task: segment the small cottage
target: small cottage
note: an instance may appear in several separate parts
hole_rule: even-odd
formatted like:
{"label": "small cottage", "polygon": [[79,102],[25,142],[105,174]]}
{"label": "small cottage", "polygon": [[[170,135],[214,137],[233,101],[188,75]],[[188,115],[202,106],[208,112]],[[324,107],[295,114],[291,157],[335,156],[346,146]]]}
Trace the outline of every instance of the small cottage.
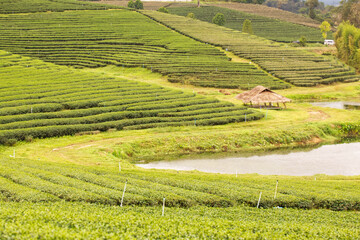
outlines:
{"label": "small cottage", "polygon": [[274,92],[269,89],[262,86],[258,86],[250,90],[242,93],[236,96],[236,99],[241,100],[242,100],[245,105],[250,104],[251,107],[260,107],[272,108],[277,109],[275,108],[280,108],[280,103],[282,103],[286,109],[286,104],[287,102],[291,102],[291,100],[278,94]]}

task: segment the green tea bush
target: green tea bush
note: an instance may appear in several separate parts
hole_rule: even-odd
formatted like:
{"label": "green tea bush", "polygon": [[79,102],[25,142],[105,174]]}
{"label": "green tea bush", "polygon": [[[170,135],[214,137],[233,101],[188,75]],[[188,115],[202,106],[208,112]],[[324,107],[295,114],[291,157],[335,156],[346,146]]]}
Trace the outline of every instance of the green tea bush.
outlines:
{"label": "green tea bush", "polygon": [[71,135],[82,132],[105,131],[112,129],[122,130],[172,126],[186,126],[195,119],[199,120],[199,125],[208,125],[223,124],[243,121],[243,115],[247,113],[249,121],[259,119],[250,117],[256,113],[243,107],[236,107],[230,103],[217,101],[218,100],[176,90],[167,89],[162,87],[118,78],[106,78],[102,75],[86,73],[32,59],[19,56],[0,51],[0,58],[4,64],[0,68],[0,77],[5,80],[0,83],[0,87],[7,90],[0,93],[0,144],[14,145],[19,140],[31,141],[35,138],[41,138]]}
{"label": "green tea bush", "polygon": [[[316,181],[311,177],[270,176],[266,178],[254,175],[242,175],[238,176],[188,172],[173,172],[158,170],[122,169],[121,174],[118,173],[117,165],[112,168],[105,168],[29,160],[24,158],[14,159],[3,157],[0,162],[0,196],[9,201],[25,201],[34,202],[63,200],[73,202],[89,202],[103,204],[119,205],[124,187],[125,181],[127,181],[127,189],[125,194],[124,203],[128,205],[146,206],[157,205],[161,206],[164,196],[168,207],[182,207],[187,208],[197,206],[219,207],[246,206],[256,207],[260,191],[262,192],[260,207],[264,209],[276,207],[307,209],[315,209],[322,208],[337,211],[360,210],[359,185],[357,177],[338,177],[318,176]],[[277,196],[274,200],[275,183],[279,181]],[[119,156],[120,152],[115,151],[114,156]]]}
{"label": "green tea bush", "polygon": [[[149,19],[138,12],[125,10],[115,10],[111,11],[88,11],[53,13],[46,14],[42,13],[23,15],[12,15],[0,17],[0,25],[2,36],[0,40],[0,48],[19,54],[39,58],[47,62],[52,62],[59,65],[67,65],[77,68],[95,68],[110,65],[121,67],[139,67],[168,76],[169,81],[200,86],[224,88],[249,88],[261,85],[275,89],[289,88],[289,85],[270,76],[253,65],[246,63],[233,62],[220,50],[208,44],[195,41]],[[92,106],[74,106],[76,101],[69,101],[69,108],[95,107],[98,102],[94,102]],[[33,104],[43,104],[43,99],[31,98]],[[19,35],[18,28],[26,28],[30,31],[23,32]],[[54,96],[51,100],[54,104],[58,101]],[[11,104],[24,105],[20,101]],[[30,64],[28,71],[35,70]],[[55,80],[61,77],[53,74]],[[28,98],[26,102],[31,102]]]}
{"label": "green tea bush", "polygon": [[71,10],[105,10],[111,8],[119,8],[115,6],[111,6],[103,4],[92,3],[84,1],[68,0],[10,0],[12,1],[4,0],[0,0],[0,14],[28,13],[45,12],[50,11],[59,12]]}
{"label": "green tea bush", "polygon": [[[256,63],[273,76],[297,86],[302,86],[306,87],[315,86],[319,84],[330,84],[336,82],[354,82],[360,79],[353,68],[345,65],[333,59],[309,53],[299,49],[286,46],[252,35],[240,33],[231,29],[221,28],[213,24],[199,21],[189,21],[184,17],[172,15],[166,16],[156,12],[145,12],[148,16],[156,19],[161,22],[186,35],[194,38],[200,41],[209,43],[219,46],[232,52],[236,55],[243,58],[248,59]],[[206,82],[201,84],[206,85]]]}
{"label": "green tea bush", "polygon": [[224,15],[222,13],[218,13],[213,17],[212,22],[212,23],[216,24],[220,26],[223,26],[224,25],[226,21]]}
{"label": "green tea bush", "polygon": [[[173,7],[169,8],[170,13],[182,16],[186,16],[190,13],[194,13],[199,20],[211,23],[213,16],[217,13],[222,13],[226,18],[225,27],[236,30],[243,31],[243,27],[246,20],[251,21],[252,28],[255,35],[278,42],[290,42],[298,40],[301,36],[305,36],[309,42],[322,42],[323,40],[321,32],[318,28],[304,26],[300,23],[296,24],[289,22],[272,18],[264,17],[259,15],[242,12],[237,10],[214,6],[203,6],[199,8],[187,7]],[[228,6],[231,8],[232,4]],[[250,8],[254,6],[249,6]]]}
{"label": "green tea bush", "polygon": [[164,7],[162,7],[158,9],[159,12],[168,13],[169,13],[168,9]]}
{"label": "green tea bush", "polygon": [[271,239],[299,239],[303,238],[314,239],[357,239],[359,232],[358,227],[359,215],[354,212],[335,212],[327,210],[315,210],[309,211],[289,209],[257,209],[246,207],[221,208],[195,207],[190,209],[172,208],[165,207],[165,215],[161,217],[162,207],[118,207],[84,203],[75,203],[61,202],[40,204],[34,203],[23,203],[1,202],[0,209],[0,224],[7,225],[1,232],[3,238],[15,238],[21,240],[36,238],[88,239],[98,236],[107,239],[115,238],[124,239],[141,239],[145,236],[149,239],[213,239],[258,239],[262,238]]}

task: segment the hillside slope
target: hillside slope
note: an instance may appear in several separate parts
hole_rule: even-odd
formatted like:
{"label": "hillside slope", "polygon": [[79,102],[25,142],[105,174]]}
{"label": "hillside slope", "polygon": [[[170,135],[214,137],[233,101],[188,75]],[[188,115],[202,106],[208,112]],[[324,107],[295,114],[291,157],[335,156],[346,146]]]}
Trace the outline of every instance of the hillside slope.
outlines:
{"label": "hillside slope", "polygon": [[217,4],[212,4],[213,6],[217,6],[232,9],[238,10],[242,12],[250,13],[266,17],[272,18],[303,25],[315,28],[318,28],[320,24],[319,22],[308,17],[305,17],[299,14],[291,13],[293,12],[286,11],[276,8],[269,7],[264,5],[255,4],[235,3],[221,3]]}
{"label": "hillside slope", "polygon": [[356,73],[354,69],[344,64],[337,61],[333,58],[328,58],[307,52],[297,48],[293,48],[252,35],[244,33],[198,20],[174,15],[151,11],[144,11],[145,14],[182,33],[204,42],[220,46],[231,51],[236,55],[253,61],[258,64],[264,69],[273,75],[297,86],[314,86],[320,84],[329,84],[335,82],[345,82],[358,81],[360,77]]}
{"label": "hillside slope", "polygon": [[164,126],[197,125],[213,125],[233,122],[244,121],[246,113],[246,121],[258,119],[264,115],[242,107],[236,107],[232,104],[227,102],[219,102],[218,100],[176,90],[169,89],[159,86],[118,78],[105,77],[100,74],[86,73],[82,71],[77,71],[69,68],[0,51],[0,82],[0,143],[12,145],[14,141],[35,138],[42,138],[74,134],[78,132],[99,130],[104,131],[114,127],[119,130],[126,129],[148,128]]}
{"label": "hillside slope", "polygon": [[255,35],[272,40],[280,42],[290,42],[298,40],[303,36],[305,36],[308,42],[323,42],[320,29],[317,29],[285,21],[243,12],[236,10],[212,6],[205,6],[200,8],[194,7],[172,7],[168,9],[170,13],[182,16],[186,16],[190,12],[194,13],[196,19],[197,19],[211,23],[214,16],[218,13],[224,14],[226,21],[224,26],[233,29],[241,31],[245,18],[251,21],[253,30]]}
{"label": "hillside slope", "polygon": [[108,65],[113,65],[125,67],[143,67],[169,76],[169,81],[208,87],[229,88],[250,88],[258,85],[262,85],[276,89],[290,87],[288,84],[269,75],[252,64],[241,62],[233,62],[221,51],[210,45],[196,41],[171,30],[136,12],[125,10],[112,10],[110,11],[72,11],[61,13],[44,13],[21,15],[12,15],[0,16],[0,48],[15,53],[40,58],[45,61],[77,67],[102,67]]}
{"label": "hillside slope", "polygon": [[68,0],[9,0],[0,0],[0,14],[28,13],[31,12],[41,12],[52,11],[59,12],[69,10],[102,10],[111,8],[115,8],[117,7],[87,2],[86,1]]}
{"label": "hillside slope", "polygon": [[43,204],[25,203],[14,203],[0,202],[0,224],[7,226],[0,233],[6,239],[13,239],[26,240],[34,238],[39,239],[94,239],[98,238],[111,239],[250,239],[343,239],[356,239],[359,235],[359,225],[360,219],[359,214],[348,212],[334,212],[326,210],[307,211],[287,209],[259,209],[238,207],[225,209],[219,208],[198,207],[189,209],[170,208],[166,207],[164,217],[160,207],[119,207],[82,203],[47,203]]}
{"label": "hillside slope", "polygon": [[[0,163],[0,196],[10,201],[19,201],[40,202],[45,201],[54,202],[63,200],[73,202],[85,202],[115,205],[121,204],[121,198],[125,182],[127,181],[126,197],[123,205],[151,206],[162,205],[163,196],[167,199],[167,207],[182,207],[186,208],[194,206],[222,207],[241,206],[249,206],[256,207],[260,190],[262,194],[261,208],[283,207],[307,209],[322,208],[336,210],[360,210],[359,202],[360,198],[358,177],[319,177],[316,181],[311,177],[269,176],[265,178],[259,175],[241,175],[237,177],[233,175],[212,174],[193,172],[174,172],[162,170],[123,169],[119,173],[118,164],[114,163],[113,168],[97,166],[85,166],[70,164],[53,163],[26,159],[14,159],[2,157]],[[274,188],[277,179],[280,183],[276,198],[274,200]]]}

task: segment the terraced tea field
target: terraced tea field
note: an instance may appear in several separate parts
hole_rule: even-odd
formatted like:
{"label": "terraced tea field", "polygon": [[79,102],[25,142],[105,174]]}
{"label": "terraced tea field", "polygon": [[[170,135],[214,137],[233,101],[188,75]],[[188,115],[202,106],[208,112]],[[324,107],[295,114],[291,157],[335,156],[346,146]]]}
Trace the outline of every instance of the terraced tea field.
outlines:
{"label": "terraced tea field", "polygon": [[300,211],[289,209],[260,209],[235,207],[226,209],[218,208],[198,207],[189,209],[165,208],[165,214],[161,217],[161,207],[122,207],[106,206],[83,203],[12,203],[0,202],[0,224],[7,227],[0,229],[1,236],[5,238],[27,239],[40,238],[52,239],[56,238],[67,239],[92,239],[96,238],[117,239],[210,239],[265,239],[356,239],[359,235],[359,214],[344,212],[334,212],[326,210]]}
{"label": "terraced tea field", "polygon": [[270,76],[252,64],[239,62],[231,62],[225,54],[212,46],[191,39],[173,31],[136,12],[124,10],[111,10],[107,11],[85,11],[57,13],[46,13],[19,15],[6,15],[0,16],[0,26],[1,30],[0,47],[14,53],[40,58],[46,61],[64,65],[69,65],[80,68],[85,67],[102,67],[108,65],[114,65],[126,67],[143,67],[163,74],[168,76],[169,81],[208,87],[229,88],[250,88],[260,84],[274,89],[290,87],[286,83]]}
{"label": "terraced tea field", "polygon": [[276,8],[266,6],[266,5],[255,4],[239,3],[232,2],[232,3],[219,2],[211,5],[225,8],[232,9],[247,13],[254,14],[261,16],[270,18],[277,19],[284,21],[311,27],[318,28],[321,23],[315,20],[314,20],[307,16],[305,16]]}
{"label": "terraced tea field", "polygon": [[90,3],[85,1],[67,0],[30,0],[32,1],[26,0],[0,0],[0,14],[28,13],[31,12],[41,12],[52,11],[59,12],[69,10],[103,10],[111,8],[117,8],[112,6]]}
{"label": "terraced tea field", "polygon": [[[190,207],[198,205],[212,207],[228,207],[240,205],[256,207],[260,192],[262,192],[260,208],[282,207],[307,209],[318,208],[337,210],[360,210],[360,195],[358,177],[318,177],[316,181],[311,177],[299,177],[271,176],[267,177],[252,175],[241,175],[237,177],[233,175],[212,174],[189,172],[171,172],[158,170],[124,169],[119,173],[118,166],[115,162],[113,168],[97,166],[84,166],[72,164],[53,163],[22,158],[15,159],[7,157],[2,157],[0,163],[0,197],[8,201],[54,202],[63,200],[73,202],[85,202],[115,205],[120,205],[125,182],[127,181],[127,185],[123,205],[151,206],[162,205],[164,196],[168,207]],[[279,180],[278,192],[274,200],[276,180]]]}
{"label": "terraced tea field", "polygon": [[204,42],[208,42],[215,45],[219,45],[226,49],[243,58],[250,59],[259,65],[274,76],[293,84],[297,86],[314,86],[320,84],[329,84],[335,82],[347,82],[358,81],[360,78],[356,73],[354,69],[331,58],[327,58],[306,52],[300,49],[293,48],[252,35],[246,34],[230,29],[214,25],[209,23],[183,17],[151,11],[144,11],[145,14],[153,18],[182,33]]}
{"label": "terraced tea field", "polygon": [[0,143],[6,144],[10,141],[26,139],[30,137],[39,138],[69,135],[79,132],[100,130],[105,131],[111,128],[122,129],[134,129],[167,126],[192,125],[212,125],[233,122],[244,121],[246,116],[247,121],[261,118],[263,114],[241,107],[236,107],[232,104],[176,90],[167,89],[160,86],[117,78],[111,78],[89,73],[79,72],[70,68],[40,61],[0,51],[0,82]]}
{"label": "terraced tea field", "polygon": [[190,12],[194,13],[196,19],[212,23],[213,17],[218,13],[224,14],[226,21],[224,26],[233,29],[241,31],[245,19],[251,20],[253,30],[255,35],[275,41],[282,42],[290,42],[298,40],[303,36],[305,36],[308,42],[323,42],[320,29],[309,27],[280,20],[242,12],[235,10],[212,6],[206,6],[201,8],[193,7],[172,7],[168,9],[170,13],[182,16],[187,16]]}

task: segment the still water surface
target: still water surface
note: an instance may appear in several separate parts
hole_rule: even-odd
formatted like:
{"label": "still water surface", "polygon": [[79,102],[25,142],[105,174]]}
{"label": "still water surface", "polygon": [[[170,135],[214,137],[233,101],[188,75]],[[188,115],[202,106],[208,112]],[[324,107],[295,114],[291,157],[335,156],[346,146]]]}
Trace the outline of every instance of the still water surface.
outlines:
{"label": "still water surface", "polygon": [[313,106],[326,107],[338,109],[340,109],[359,110],[360,108],[360,103],[358,102],[347,102],[340,101],[336,102],[313,102],[309,104],[312,104]]}
{"label": "still water surface", "polygon": [[162,161],[154,162],[146,164],[138,164],[136,165],[145,168],[185,170],[197,170],[205,172],[235,174],[236,172],[240,174],[255,173],[266,175],[286,175],[301,176],[318,174],[337,175],[360,175],[360,142],[355,143],[348,143],[332,145],[324,145],[316,149],[306,151],[280,152],[271,152],[264,155],[242,156],[230,157],[218,159],[190,159],[184,160]]}

